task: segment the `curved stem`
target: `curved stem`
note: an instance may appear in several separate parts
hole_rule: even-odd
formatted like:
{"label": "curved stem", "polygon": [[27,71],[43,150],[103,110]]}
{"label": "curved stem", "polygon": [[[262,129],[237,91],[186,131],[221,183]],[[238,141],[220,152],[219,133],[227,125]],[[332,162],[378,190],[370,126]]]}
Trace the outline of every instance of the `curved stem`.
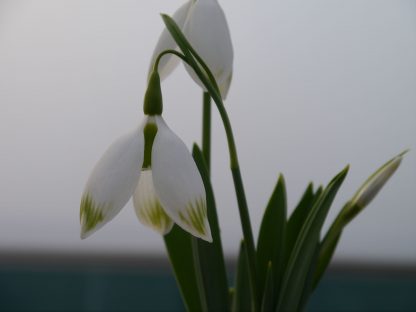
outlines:
{"label": "curved stem", "polygon": [[[230,121],[226,110],[217,84],[214,77],[207,66],[194,50],[182,49],[184,55],[174,50],[167,50],[161,53],[156,60],[153,68],[157,70],[161,57],[167,54],[173,54],[180,58],[186,63],[191,66],[213,99],[216,105],[223,123],[226,134],[229,149],[230,163],[240,216],[244,240],[247,248],[248,262],[250,268],[249,273],[251,288],[254,304],[254,311],[258,311],[260,304],[257,283],[258,285],[257,274],[257,268],[255,252],[255,246],[245,193],[240,170],[235,141]],[[194,60],[194,55],[197,59],[198,63]]]}
{"label": "curved stem", "polygon": [[204,92],[203,95],[203,105],[202,138],[202,152],[206,162],[208,173],[210,172],[211,154],[211,98],[208,92]]}
{"label": "curved stem", "polygon": [[186,56],[181,53],[175,50],[169,49],[170,50],[166,50],[160,53],[156,59],[154,64],[153,66],[153,70],[158,70],[158,68],[160,61],[162,57],[168,54],[170,54],[174,55],[178,57],[184,61],[186,62]]}

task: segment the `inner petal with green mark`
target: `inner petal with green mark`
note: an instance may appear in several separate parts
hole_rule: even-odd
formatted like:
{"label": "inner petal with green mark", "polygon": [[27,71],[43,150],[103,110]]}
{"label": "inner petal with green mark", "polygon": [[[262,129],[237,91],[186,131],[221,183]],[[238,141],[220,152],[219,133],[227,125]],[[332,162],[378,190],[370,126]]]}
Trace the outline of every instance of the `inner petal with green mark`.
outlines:
{"label": "inner petal with green mark", "polygon": [[152,228],[163,235],[168,233],[171,229],[173,225],[173,221],[169,217],[164,210],[155,192],[153,184],[152,171],[148,169],[143,170],[133,197],[133,201],[137,217],[141,223]]}

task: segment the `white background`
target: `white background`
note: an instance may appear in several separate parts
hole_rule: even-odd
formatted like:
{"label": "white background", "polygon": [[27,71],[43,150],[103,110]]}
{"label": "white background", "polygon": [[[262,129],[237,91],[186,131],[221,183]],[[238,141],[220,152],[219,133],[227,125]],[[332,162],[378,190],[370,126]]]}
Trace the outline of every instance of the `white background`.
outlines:
{"label": "white background", "polygon": [[[324,185],[349,162],[351,170],[329,216],[331,221],[343,204],[378,166],[406,148],[411,149],[396,174],[374,201],[345,231],[336,254],[337,260],[416,263],[416,211],[415,202],[416,178],[416,1],[271,1],[225,0],[221,3],[227,17],[235,51],[234,78],[226,103],[234,129],[254,232],[256,236],[263,210],[280,171],[286,175],[290,209],[294,206],[309,181]],[[137,125],[143,117],[142,103],[149,60],[163,25],[159,12],[173,13],[183,1],[15,1],[0,1],[0,252],[19,250],[128,253],[164,253],[163,241],[160,236],[138,223],[130,202],[115,219],[87,240],[79,239],[79,203],[84,184],[95,162],[114,139]],[[201,91],[188,76],[181,65],[163,84],[165,121],[189,146],[200,141]],[[227,147],[222,126],[215,111],[213,129],[213,179],[226,253],[232,257],[236,254],[241,232],[228,161]]]}

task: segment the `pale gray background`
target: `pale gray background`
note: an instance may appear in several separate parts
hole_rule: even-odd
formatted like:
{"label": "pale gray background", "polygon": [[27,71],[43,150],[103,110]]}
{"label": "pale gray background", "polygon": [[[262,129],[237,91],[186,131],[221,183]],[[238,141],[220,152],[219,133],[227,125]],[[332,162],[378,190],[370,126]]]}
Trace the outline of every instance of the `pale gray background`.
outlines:
{"label": "pale gray background", "polygon": [[[416,177],[416,1],[271,1],[225,0],[220,2],[227,16],[235,50],[234,80],[226,103],[235,133],[254,231],[257,236],[262,213],[279,172],[286,175],[290,207],[294,206],[309,180],[324,184],[349,162],[351,170],[329,217],[331,219],[366,177],[385,161],[406,148],[412,149],[394,177],[379,196],[345,232],[336,254],[337,259],[385,262],[416,263],[415,195]],[[22,250],[69,251],[87,253],[98,252],[164,253],[163,241],[159,235],[138,223],[130,202],[116,219],[84,242],[79,239],[79,201],[87,176],[101,154],[114,139],[137,125],[143,117],[142,104],[149,59],[163,25],[159,12],[173,13],[183,2],[178,0],[126,1],[0,1],[0,251]],[[200,139],[201,92],[181,66],[163,85],[166,121],[189,146]],[[241,234],[223,130],[218,114],[214,112],[213,153],[213,176],[225,249],[228,255],[235,255]]]}

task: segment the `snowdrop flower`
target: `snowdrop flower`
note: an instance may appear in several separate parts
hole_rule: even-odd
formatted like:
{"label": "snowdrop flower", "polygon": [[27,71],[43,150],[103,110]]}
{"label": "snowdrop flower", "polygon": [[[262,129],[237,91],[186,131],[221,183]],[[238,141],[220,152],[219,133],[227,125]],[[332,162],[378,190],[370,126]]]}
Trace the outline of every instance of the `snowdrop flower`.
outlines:
{"label": "snowdrop flower", "polygon": [[[224,13],[217,0],[189,0],[176,11],[172,17],[193,47],[206,63],[212,72],[217,82],[221,92],[222,98],[226,98],[232,78],[233,56],[233,49],[229,30]],[[150,66],[149,74],[153,68],[153,65],[158,55],[165,50],[178,48],[167,29],[164,29],[155,48]],[[178,63],[178,58],[169,55],[165,55],[160,62],[159,69],[162,80],[171,73]],[[196,83],[205,88],[193,70],[189,66],[185,66],[188,72]]]}
{"label": "snowdrop flower", "polygon": [[[161,115],[162,110],[160,84],[159,89],[152,93],[149,87],[145,100],[145,112],[147,116],[141,126],[116,140],[106,151],[93,170],[86,184],[80,207],[81,238],[86,238],[114,218],[132,197],[136,213],[141,222],[162,234],[169,233],[174,223],[193,235],[207,241],[212,241],[209,224],[207,219],[206,196],[203,182],[192,156],[180,138],[169,129]],[[157,103],[146,107],[146,100]]]}

